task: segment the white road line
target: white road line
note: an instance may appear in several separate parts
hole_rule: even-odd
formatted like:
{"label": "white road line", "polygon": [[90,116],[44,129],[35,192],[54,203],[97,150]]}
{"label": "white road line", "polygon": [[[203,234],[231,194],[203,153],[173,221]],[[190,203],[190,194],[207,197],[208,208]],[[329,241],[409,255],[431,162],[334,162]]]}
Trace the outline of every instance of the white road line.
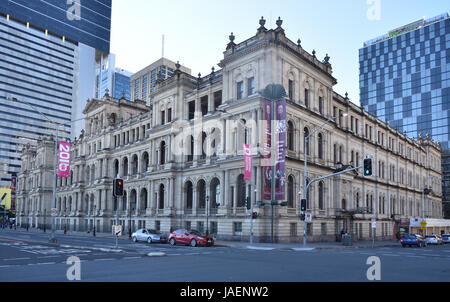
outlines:
{"label": "white road line", "polygon": [[57,263],[54,262],[50,262],[52,263],[42,263],[28,264],[29,266],[42,265],[52,265]]}
{"label": "white road line", "polygon": [[183,254],[168,254],[168,256],[180,256]]}
{"label": "white road line", "polygon": [[0,266],[0,268],[5,268],[12,267],[12,265],[3,265],[5,266]]}
{"label": "white road line", "polygon": [[135,259],[139,259],[143,257],[123,257],[125,258],[121,258],[125,260],[126,258],[126,260]]}
{"label": "white road line", "polygon": [[401,255],[395,254],[382,254],[382,256],[399,256]]}
{"label": "white road line", "polygon": [[112,258],[107,258],[105,259],[94,259],[94,261],[106,261],[117,260]]}
{"label": "white road line", "polygon": [[26,258],[17,258],[3,259],[1,259],[5,261],[9,261],[24,260],[28,260],[32,259],[28,257]]}
{"label": "white road line", "polygon": [[42,257],[37,257],[38,259],[53,258],[58,258],[62,256],[44,256]]}
{"label": "white road line", "polygon": [[410,255],[406,256],[406,257],[413,258],[426,258],[426,256],[408,256]]}

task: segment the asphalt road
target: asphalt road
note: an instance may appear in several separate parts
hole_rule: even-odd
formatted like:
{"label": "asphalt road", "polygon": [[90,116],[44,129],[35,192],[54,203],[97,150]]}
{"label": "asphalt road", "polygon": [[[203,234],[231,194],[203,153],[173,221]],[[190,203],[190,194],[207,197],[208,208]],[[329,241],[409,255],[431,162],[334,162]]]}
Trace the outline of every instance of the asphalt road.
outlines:
{"label": "asphalt road", "polygon": [[[186,246],[172,246],[161,244],[134,243],[127,241],[120,241],[121,252],[112,252],[100,248],[114,245],[109,238],[87,238],[74,236],[61,238],[57,246],[46,243],[49,234],[0,232],[0,282],[33,281],[68,281],[66,275],[70,266],[66,262],[70,256],[77,256],[80,260],[81,281],[86,281],[165,282],[302,282],[306,281],[367,282],[367,270],[372,266],[367,264],[367,259],[373,255],[380,258],[380,281],[389,282],[403,281],[444,282],[450,281],[450,245],[442,246],[429,246],[425,248],[406,248],[396,247],[368,249],[297,251],[287,250],[274,250],[270,251],[228,247],[194,248]],[[166,257],[147,257],[148,252],[164,252]]]}

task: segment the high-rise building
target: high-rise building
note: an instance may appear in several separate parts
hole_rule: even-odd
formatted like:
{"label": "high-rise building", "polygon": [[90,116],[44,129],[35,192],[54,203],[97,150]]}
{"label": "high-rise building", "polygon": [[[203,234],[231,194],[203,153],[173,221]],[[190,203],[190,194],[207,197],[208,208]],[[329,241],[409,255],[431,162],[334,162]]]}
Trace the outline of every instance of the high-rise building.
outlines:
{"label": "high-rise building", "polygon": [[[15,0],[13,1],[0,1],[0,186],[9,186],[12,175],[19,172],[21,167],[20,152],[24,145],[34,143],[43,136],[55,135],[55,125],[48,120],[63,124],[59,129],[59,136],[65,138],[74,138],[76,125],[72,121],[83,117],[82,110],[86,104],[86,100],[94,96],[96,60],[109,52],[110,44],[111,10],[111,0],[87,1],[44,0],[39,1]],[[83,128],[80,123],[79,132]],[[33,108],[26,104],[32,104]]]}
{"label": "high-rise building", "polygon": [[359,50],[360,76],[360,95],[361,105],[368,111],[410,137],[417,137],[429,135],[436,141],[440,142],[443,153],[442,162],[444,207],[448,206],[450,199],[450,46],[450,16],[446,13],[426,20],[423,19],[393,30],[384,35],[364,43],[364,47]]}
{"label": "high-rise building", "polygon": [[[165,58],[162,58],[141,70],[131,76],[131,100],[142,100],[148,102],[151,100],[150,95],[156,91],[156,86],[158,79],[162,81],[174,75],[174,71],[176,68],[176,63],[172,61]],[[188,68],[180,65],[180,70],[186,73],[191,74],[191,70]]]}
{"label": "high-rise building", "polygon": [[133,73],[130,72],[123,69],[117,68],[115,66],[115,60],[116,56],[113,54],[109,54],[107,58],[100,63],[97,67],[96,74],[96,81],[95,98],[102,98],[106,93],[107,88],[110,94],[114,97],[119,99],[123,97],[128,100],[130,100],[130,79]]}

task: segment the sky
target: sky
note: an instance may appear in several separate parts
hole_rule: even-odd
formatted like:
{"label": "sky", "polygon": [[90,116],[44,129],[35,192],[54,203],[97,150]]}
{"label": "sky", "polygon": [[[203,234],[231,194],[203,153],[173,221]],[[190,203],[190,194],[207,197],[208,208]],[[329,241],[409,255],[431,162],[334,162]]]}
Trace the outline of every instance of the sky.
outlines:
{"label": "sky", "polygon": [[116,54],[116,66],[132,72],[137,72],[162,57],[162,36],[164,35],[164,57],[190,68],[193,76],[210,74],[213,65],[216,70],[220,69],[217,65],[222,59],[231,31],[235,36],[235,43],[239,43],[255,35],[262,15],[266,21],[265,27],[269,29],[276,28],[276,20],[281,17],[286,36],[296,43],[300,38],[302,47],[310,53],[315,49],[317,58],[321,60],[328,54],[333,68],[333,75],[338,81],[333,90],[342,95],[348,92],[350,100],[359,105],[359,68],[358,53],[364,42],[385,34],[391,30],[423,18],[430,18],[450,11],[450,0],[442,0],[285,0],[272,1],[260,0],[158,0],[112,0],[111,52]]}

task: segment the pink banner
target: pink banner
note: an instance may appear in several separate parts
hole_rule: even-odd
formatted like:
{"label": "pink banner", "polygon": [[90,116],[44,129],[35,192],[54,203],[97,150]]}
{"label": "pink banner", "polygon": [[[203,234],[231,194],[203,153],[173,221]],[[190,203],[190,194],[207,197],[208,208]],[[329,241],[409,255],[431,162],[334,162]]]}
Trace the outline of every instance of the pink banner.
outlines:
{"label": "pink banner", "polygon": [[59,141],[58,154],[58,177],[69,178],[70,174],[70,162],[71,156],[70,151],[71,147],[70,144],[71,143]]}
{"label": "pink banner", "polygon": [[246,144],[244,144],[244,157],[245,163],[244,180],[249,181],[251,181],[252,163],[252,154],[250,146]]}

